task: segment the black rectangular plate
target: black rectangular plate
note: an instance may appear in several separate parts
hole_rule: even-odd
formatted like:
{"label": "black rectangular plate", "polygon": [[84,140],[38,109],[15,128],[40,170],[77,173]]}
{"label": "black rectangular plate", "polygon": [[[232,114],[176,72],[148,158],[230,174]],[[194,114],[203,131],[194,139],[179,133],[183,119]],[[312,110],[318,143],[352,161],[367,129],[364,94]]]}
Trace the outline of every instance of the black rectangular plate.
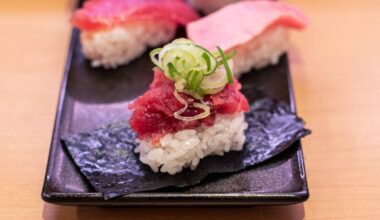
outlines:
{"label": "black rectangular plate", "polygon": [[[185,188],[168,188],[152,192],[136,193],[105,201],[100,193],[95,192],[88,182],[81,174],[60,141],[60,137],[67,134],[91,130],[102,125],[124,119],[129,116],[130,112],[127,107],[131,101],[146,91],[153,78],[152,70],[153,66],[147,52],[140,58],[127,65],[114,70],[97,69],[91,68],[81,51],[78,31],[74,29],[71,42],[62,85],[50,152],[42,194],[43,200],[50,203],[69,205],[128,206],[135,206],[190,205],[194,206],[213,205],[240,205],[291,204],[305,201],[309,196],[306,179],[302,151],[300,142],[295,143],[290,149],[276,157],[251,169],[231,175],[217,176],[210,176],[199,185]],[[270,67],[244,75],[240,80],[243,85],[243,93],[255,92],[261,95],[268,96],[290,103],[291,108],[295,111],[295,106],[287,58],[283,56],[278,65]],[[183,31],[178,34],[183,36]]]}

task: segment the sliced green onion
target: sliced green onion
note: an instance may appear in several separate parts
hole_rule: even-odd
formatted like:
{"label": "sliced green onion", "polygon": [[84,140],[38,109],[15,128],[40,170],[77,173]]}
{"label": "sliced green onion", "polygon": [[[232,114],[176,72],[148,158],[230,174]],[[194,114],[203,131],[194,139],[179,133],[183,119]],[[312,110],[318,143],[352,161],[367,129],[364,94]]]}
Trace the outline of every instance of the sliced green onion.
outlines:
{"label": "sliced green onion", "polygon": [[198,100],[202,100],[203,98],[204,93],[203,92],[201,89],[197,88],[196,89],[195,91],[187,89],[182,90],[181,92],[182,92],[189,95]]}
{"label": "sliced green onion", "polygon": [[228,82],[226,72],[223,66],[220,66],[214,73],[208,76],[205,76],[200,85],[199,84],[199,88],[203,91],[204,94],[215,94],[223,90],[226,85]]}
{"label": "sliced green onion", "polygon": [[[174,117],[181,120],[188,121],[196,120],[206,117],[210,114],[210,108],[207,104],[203,103],[203,96],[209,94],[215,94],[223,90],[227,83],[233,83],[232,67],[228,60],[232,59],[235,54],[235,50],[226,54],[218,47],[216,52],[211,52],[187,39],[183,38],[175,40],[161,48],[154,49],[150,53],[150,57],[153,63],[161,69],[167,78],[172,79],[175,83],[175,90],[174,95],[178,101],[185,106],[174,113]],[[202,113],[193,117],[184,117],[180,115],[188,109],[188,102],[177,93],[179,92],[185,93],[198,100],[193,106],[193,107],[205,110]]]}
{"label": "sliced green onion", "polygon": [[228,63],[228,61],[225,54],[224,54],[223,50],[219,47],[217,47],[217,49],[219,52],[222,59],[223,60],[221,60],[223,64],[226,71],[228,83],[233,83],[233,78],[231,69]]}
{"label": "sliced green onion", "polygon": [[173,74],[178,74],[178,72],[176,68],[173,63],[169,62],[167,65],[168,67],[168,71],[171,79],[174,79],[175,75]]}
{"label": "sliced green onion", "polygon": [[184,121],[193,121],[205,118],[209,116],[210,114],[210,108],[209,106],[197,103],[195,103],[194,106],[195,107],[199,108],[205,111],[197,115],[193,116],[181,116],[181,115],[184,111],[182,113],[178,113],[180,110],[174,113],[174,117],[177,119]]}
{"label": "sliced green onion", "polygon": [[185,105],[186,109],[188,105],[188,104],[186,100],[184,99],[179,95],[177,90],[174,90],[174,95],[175,97],[181,104]]}
{"label": "sliced green onion", "polygon": [[202,56],[206,62],[207,66],[207,71],[210,71],[211,67],[211,61],[209,55],[207,53],[203,53]]}
{"label": "sliced green onion", "polygon": [[186,100],[181,97],[178,93],[176,89],[174,91],[174,95],[177,100],[182,104],[184,105],[184,107],[175,112],[174,111],[174,115],[173,113],[174,117],[178,119],[177,117],[180,117],[181,114],[187,110],[188,106],[188,104]]}
{"label": "sliced green onion", "polygon": [[181,79],[175,82],[175,87],[179,92],[180,90],[180,92],[184,90],[187,84],[186,80],[182,79]]}
{"label": "sliced green onion", "polygon": [[180,48],[174,47],[172,49],[168,50],[164,47],[164,51],[160,51],[160,56],[163,55],[160,58],[160,64],[162,67],[165,75],[170,79],[175,81],[184,78],[186,79],[191,68],[196,65],[197,61],[193,54],[190,52]]}
{"label": "sliced green onion", "polygon": [[234,50],[226,54],[226,59],[229,60],[233,58],[236,54],[236,51]]}
{"label": "sliced green onion", "polygon": [[155,65],[161,69],[162,69],[159,61],[159,57],[155,57],[158,56],[162,49],[163,48],[157,48],[155,49],[150,52],[150,56],[151,60]]}
{"label": "sliced green onion", "polygon": [[198,45],[195,45],[196,48],[200,49],[200,51],[202,51],[201,57],[203,58],[199,60],[200,63],[204,63],[201,61],[205,61],[206,67],[206,71],[204,71],[204,75],[208,75],[213,74],[218,66],[218,63],[216,57],[211,52],[204,48]]}
{"label": "sliced green onion", "polygon": [[188,82],[189,89],[193,90],[194,92],[195,90],[199,85],[202,81],[204,77],[204,74],[199,71],[194,70],[190,72],[188,78],[187,82]]}
{"label": "sliced green onion", "polygon": [[172,43],[175,44],[193,44],[193,42],[188,39],[184,38],[180,38],[173,40]]}
{"label": "sliced green onion", "polygon": [[210,114],[210,107],[207,105],[203,103],[194,103],[193,106],[197,108],[199,108],[203,110],[203,112],[197,115],[193,116],[181,116],[182,113],[186,111],[188,107],[188,104],[178,93],[176,89],[174,92],[174,95],[179,102],[185,105],[184,106],[184,107],[179,110],[175,112],[174,112],[173,116],[177,119],[184,121],[192,121],[202,119],[208,117]]}
{"label": "sliced green onion", "polygon": [[[232,59],[236,54],[236,51],[234,51],[236,50],[232,51],[227,54],[226,55],[226,59],[228,60]],[[218,65],[217,63],[218,66],[223,65],[223,61],[222,60],[218,61]]]}

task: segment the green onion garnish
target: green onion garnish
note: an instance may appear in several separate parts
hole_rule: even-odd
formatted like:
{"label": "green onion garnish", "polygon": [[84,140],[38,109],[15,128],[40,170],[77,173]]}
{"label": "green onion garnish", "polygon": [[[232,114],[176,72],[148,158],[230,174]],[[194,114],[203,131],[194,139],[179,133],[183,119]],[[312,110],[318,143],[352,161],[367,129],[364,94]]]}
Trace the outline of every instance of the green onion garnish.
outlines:
{"label": "green onion garnish", "polygon": [[[203,101],[204,95],[209,95],[216,94],[222,91],[228,83],[232,84],[234,80],[229,61],[234,57],[235,51],[230,52],[225,54],[221,48],[217,47],[217,51],[211,52],[187,39],[177,39],[161,48],[157,48],[150,52],[150,57],[153,63],[160,68],[166,77],[174,82],[175,86],[174,95],[179,102],[185,106],[174,113],[174,117],[180,120],[187,121],[192,121],[208,117],[211,114],[209,105]],[[192,108],[197,108],[204,111],[196,115],[189,117],[180,115],[187,110],[190,104]],[[180,92],[192,96],[196,101],[190,103],[178,94]]]}
{"label": "green onion garnish", "polygon": [[222,59],[221,61],[223,64],[226,71],[228,83],[233,83],[233,79],[232,72],[228,63],[228,61],[225,54],[224,54],[223,50],[219,47],[217,47],[217,49],[220,54]]}
{"label": "green onion garnish", "polygon": [[185,82],[181,90],[182,92],[187,91],[191,96],[203,98],[203,95],[214,94],[220,91],[229,83],[233,83],[233,77],[229,60],[233,58],[235,52],[224,53],[220,48],[213,53],[199,45],[197,45],[187,39],[177,39],[162,48],[158,48],[151,51],[150,56],[153,63],[161,69],[167,78],[176,82],[182,80]]}
{"label": "green onion garnish", "polygon": [[199,71],[194,70],[190,72],[188,78],[188,83],[189,89],[193,90],[194,92],[196,89],[202,81],[204,77],[204,74]]}
{"label": "green onion garnish", "polygon": [[227,60],[229,60],[233,58],[236,54],[236,51],[234,50],[232,51],[227,54],[226,55]]}
{"label": "green onion garnish", "polygon": [[211,62],[210,58],[207,53],[203,53],[202,56],[206,62],[207,66],[207,71],[210,71],[211,66]]}
{"label": "green onion garnish", "polygon": [[[226,59],[229,60],[233,58],[235,56],[236,52],[235,50],[232,51],[226,54]],[[223,64],[222,60],[217,62],[219,63],[217,65],[219,66]]]}
{"label": "green onion garnish", "polygon": [[153,50],[150,53],[150,57],[152,62],[161,69],[163,68],[161,66],[159,60],[156,56],[158,56],[162,49],[163,48],[157,48]]}
{"label": "green onion garnish", "polygon": [[178,72],[173,63],[169,62],[167,65],[169,70],[169,74],[172,79],[174,78],[174,73],[178,73]]}

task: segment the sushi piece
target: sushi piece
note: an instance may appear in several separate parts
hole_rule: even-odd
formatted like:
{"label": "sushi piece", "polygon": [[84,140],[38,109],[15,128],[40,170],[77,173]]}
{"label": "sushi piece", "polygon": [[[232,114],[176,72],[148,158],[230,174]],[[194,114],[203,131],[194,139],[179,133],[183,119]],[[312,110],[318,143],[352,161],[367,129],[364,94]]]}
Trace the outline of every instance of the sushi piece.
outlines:
{"label": "sushi piece", "polygon": [[178,39],[164,47],[156,49],[151,52],[151,58],[157,67],[154,70],[154,79],[148,91],[128,107],[133,111],[130,121],[131,128],[138,134],[139,144],[136,150],[140,155],[140,160],[151,167],[152,171],[173,174],[180,172],[185,168],[189,167],[194,170],[202,158],[211,155],[222,155],[227,152],[242,150],[245,139],[244,130],[248,127],[243,114],[249,110],[248,101],[240,91],[242,85],[234,79],[230,68],[231,62],[231,55],[223,53],[221,49],[213,53],[186,39]]}
{"label": "sushi piece", "polygon": [[229,4],[234,3],[241,0],[238,0],[199,0],[189,0],[189,3],[204,13],[208,14],[217,10]]}
{"label": "sushi piece", "polygon": [[248,71],[253,68],[260,69],[269,65],[274,65],[278,63],[280,56],[286,52],[288,41],[288,30],[293,29],[304,29],[307,23],[307,19],[303,13],[298,9],[292,6],[282,2],[266,1],[242,1],[227,6],[201,19],[192,22],[187,25],[187,34],[189,39],[209,50],[214,50],[218,44],[225,52],[235,51],[236,55],[233,60],[234,62],[234,73],[237,78],[240,74]]}
{"label": "sushi piece", "polygon": [[81,30],[80,38],[84,55],[92,61],[92,66],[97,67],[102,66],[106,68],[114,68],[120,65],[126,64],[138,57],[149,47],[154,47],[168,42],[173,39],[178,25],[185,25],[189,22],[198,18],[198,16],[191,7],[186,4],[181,0],[89,0],[84,3],[83,8],[78,9],[74,14],[72,18],[73,25]]}
{"label": "sushi piece", "polygon": [[[245,114],[245,119],[248,125],[245,135],[245,143],[242,151],[232,151],[222,156],[211,156],[202,159],[195,170],[187,169],[175,175],[159,172],[153,172],[150,167],[140,162],[140,155],[133,152],[138,144],[136,140],[136,133],[131,130],[129,121],[125,120],[102,126],[91,131],[68,135],[62,139],[64,145],[70,154],[73,160],[83,175],[91,184],[97,192],[101,192],[106,199],[138,192],[150,191],[170,186],[181,187],[198,185],[210,174],[219,178],[225,178],[224,183],[229,184],[234,184],[236,179],[225,173],[235,173],[257,165],[276,156],[283,155],[262,167],[285,163],[291,157],[298,152],[298,144],[294,145],[299,139],[311,133],[311,131],[305,128],[303,120],[295,115],[288,104],[269,98],[259,98],[251,93],[246,95],[250,100],[255,96],[255,100],[250,106],[250,111]],[[245,174],[237,174],[244,178]]]}

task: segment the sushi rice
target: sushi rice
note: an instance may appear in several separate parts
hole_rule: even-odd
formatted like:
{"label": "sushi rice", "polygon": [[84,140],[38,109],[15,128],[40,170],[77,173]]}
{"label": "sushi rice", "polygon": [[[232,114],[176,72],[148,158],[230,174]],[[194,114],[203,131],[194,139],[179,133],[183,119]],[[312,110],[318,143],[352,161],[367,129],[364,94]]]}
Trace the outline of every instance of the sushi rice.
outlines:
{"label": "sushi rice", "polygon": [[173,22],[168,21],[150,20],[145,20],[132,23],[125,26],[117,26],[111,29],[93,32],[81,31],[81,40],[84,54],[88,58],[92,60],[91,66],[96,67],[102,66],[106,68],[115,68],[120,65],[127,64],[131,61],[140,56],[146,51],[147,47],[155,47],[167,42],[174,38],[177,25]]}
{"label": "sushi rice", "polygon": [[138,153],[140,153],[140,160],[145,164],[149,165],[154,172],[161,172],[168,173],[172,175],[181,171],[185,168],[190,167],[193,171],[198,165],[200,160],[205,157],[211,155],[219,155],[221,156],[230,151],[238,151],[242,150],[245,140],[245,136],[244,131],[248,126],[244,118],[244,113],[238,113],[231,115],[217,115],[214,125],[210,126],[203,125],[199,128],[182,130],[173,134],[167,134],[159,140],[159,146],[152,145],[150,140],[139,140],[139,146],[134,150]]}
{"label": "sushi rice", "polygon": [[279,27],[270,28],[256,38],[242,45],[240,45],[235,48],[236,54],[234,58],[234,63],[233,70],[235,77],[239,77],[243,73],[247,72],[252,69],[258,70],[263,68],[269,65],[275,65],[279,62],[279,58],[287,51],[288,43],[288,35],[287,31],[285,27],[277,26]]}

